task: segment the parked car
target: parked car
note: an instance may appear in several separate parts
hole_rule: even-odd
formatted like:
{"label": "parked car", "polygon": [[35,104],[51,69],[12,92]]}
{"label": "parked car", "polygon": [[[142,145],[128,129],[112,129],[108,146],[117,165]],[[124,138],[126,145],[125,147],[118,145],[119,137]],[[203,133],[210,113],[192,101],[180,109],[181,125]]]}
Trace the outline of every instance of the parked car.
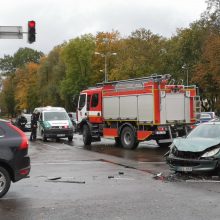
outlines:
{"label": "parked car", "polygon": [[73,140],[73,126],[69,117],[65,109],[61,107],[54,107],[48,106],[46,107],[39,107],[34,109],[34,113],[38,114],[39,118],[37,124],[37,133],[36,131],[37,138],[42,138],[43,141],[47,141],[48,138],[54,138],[58,141],[61,138],[68,138],[69,142]]}
{"label": "parked car", "polygon": [[16,182],[28,176],[30,171],[30,159],[28,155],[28,140],[25,134],[20,129],[15,126],[11,124],[11,122],[0,119],[0,198],[4,196],[8,191],[12,182]]}
{"label": "parked car", "polygon": [[14,125],[18,127],[23,131],[30,131],[31,129],[31,114],[22,114],[18,116],[17,115],[16,121],[15,119]]}
{"label": "parked car", "polygon": [[27,120],[27,123],[25,124],[24,131],[31,131],[31,118],[32,114],[23,114],[23,118],[24,116]]}
{"label": "parked car", "polygon": [[72,123],[74,127],[74,131],[78,130],[77,129],[77,122],[76,113],[74,112],[68,112],[68,114]]}
{"label": "parked car", "polygon": [[198,124],[202,123],[207,122],[215,118],[216,117],[215,112],[202,112],[198,115],[197,124]]}
{"label": "parked car", "polygon": [[218,171],[219,173],[220,167],[220,120],[211,122],[207,122],[199,125],[190,132],[187,137],[174,139],[173,143],[171,144],[169,152],[166,155],[166,160],[172,170],[183,172]]}

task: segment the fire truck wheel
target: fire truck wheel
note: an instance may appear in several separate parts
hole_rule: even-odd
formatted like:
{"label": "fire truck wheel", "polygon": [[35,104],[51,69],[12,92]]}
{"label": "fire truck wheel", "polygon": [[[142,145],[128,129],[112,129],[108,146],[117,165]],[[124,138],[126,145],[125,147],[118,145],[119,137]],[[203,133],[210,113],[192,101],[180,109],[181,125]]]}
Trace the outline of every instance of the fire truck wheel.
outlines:
{"label": "fire truck wheel", "polygon": [[89,127],[88,125],[84,125],[83,128],[83,139],[84,145],[91,145],[92,139]]}
{"label": "fire truck wheel", "polygon": [[134,149],[138,146],[138,142],[137,142],[133,129],[131,127],[125,126],[127,127],[124,127],[121,133],[120,140],[123,147],[123,148],[128,149]]}

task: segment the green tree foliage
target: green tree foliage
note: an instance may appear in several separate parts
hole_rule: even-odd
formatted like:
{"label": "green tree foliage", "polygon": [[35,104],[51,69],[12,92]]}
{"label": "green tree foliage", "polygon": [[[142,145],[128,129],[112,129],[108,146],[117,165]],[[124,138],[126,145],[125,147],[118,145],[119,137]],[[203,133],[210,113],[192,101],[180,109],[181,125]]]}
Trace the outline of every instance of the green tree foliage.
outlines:
{"label": "green tree foliage", "polygon": [[42,52],[39,52],[35,50],[28,48],[21,48],[14,54],[13,63],[15,67],[22,67],[26,64],[31,62],[35,63],[39,63],[40,62],[40,58],[44,55]]}
{"label": "green tree foliage", "polygon": [[40,59],[43,55],[43,53],[29,48],[20,48],[13,56],[5,55],[3,59],[2,57],[0,60],[0,72],[2,72],[5,74],[13,73],[17,70],[16,69],[23,67],[26,64],[30,62],[39,63]]}
{"label": "green tree foliage", "polygon": [[[11,115],[11,117],[15,116],[16,101],[15,100],[15,84],[14,75],[10,75],[10,76],[6,78],[3,82],[3,88],[1,92],[2,104],[4,103],[6,105],[3,108],[4,109],[5,109],[7,113]],[[2,106],[0,107],[2,108]]]}
{"label": "green tree foliage", "polygon": [[209,26],[211,26],[215,31],[220,32],[220,1],[218,0],[206,0],[207,6],[207,8],[203,14],[202,13],[201,20]]}
{"label": "green tree foliage", "polygon": [[48,56],[41,59],[40,63],[40,67],[38,73],[38,82],[39,88],[41,88],[39,92],[39,97],[41,105],[44,106],[50,105],[53,106],[61,106],[65,105],[61,97],[60,89],[62,80],[65,78],[65,65],[61,58],[61,53],[64,46],[65,45],[61,45],[56,47],[50,52]]}
{"label": "green tree foliage", "polygon": [[189,28],[182,29],[178,29],[177,31],[177,35],[173,37],[168,41],[167,58],[167,62],[165,62],[165,66],[170,66],[170,70],[173,76],[177,79],[184,79],[185,85],[186,83],[186,72],[188,71],[190,82],[191,80],[194,68],[196,63],[200,60],[202,52],[203,44],[207,36],[208,31],[206,27],[204,26],[203,22],[197,21],[199,22],[192,23]]}
{"label": "green tree foliage", "polygon": [[72,40],[65,46],[63,50],[62,55],[63,60],[66,67],[66,74],[65,78],[61,84],[61,91],[62,97],[65,102],[65,107],[69,109],[73,106],[72,100],[74,96],[78,95],[80,91],[90,85],[90,80],[93,74],[92,67],[92,60],[95,50],[95,38],[91,35],[83,35],[83,36],[76,38]]}
{"label": "green tree foliage", "polygon": [[111,78],[116,80],[121,79],[133,78],[137,77],[146,76],[150,75],[154,73],[160,73],[165,70],[162,62],[160,62],[162,58],[166,52],[165,46],[166,42],[165,39],[157,35],[155,35],[150,31],[142,28],[135,31],[126,39],[121,39],[118,45],[118,49],[117,62],[115,68],[112,73]]}
{"label": "green tree foliage", "polygon": [[0,58],[0,72],[4,73],[2,74],[4,75],[8,73],[11,73],[15,71],[15,68],[13,64],[13,56],[8,55],[4,55],[4,58]]}

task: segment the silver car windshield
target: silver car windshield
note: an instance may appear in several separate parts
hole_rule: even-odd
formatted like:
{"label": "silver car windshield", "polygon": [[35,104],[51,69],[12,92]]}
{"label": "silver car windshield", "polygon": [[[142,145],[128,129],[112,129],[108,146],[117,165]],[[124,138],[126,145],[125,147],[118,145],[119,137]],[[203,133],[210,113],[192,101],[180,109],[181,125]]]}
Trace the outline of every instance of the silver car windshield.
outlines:
{"label": "silver car windshield", "polygon": [[202,124],[200,125],[193,130],[192,131],[187,137],[188,138],[199,138],[197,137],[202,138],[220,138],[220,124]]}
{"label": "silver car windshield", "polygon": [[49,121],[64,120],[68,120],[69,118],[68,114],[65,112],[44,112],[44,121]]}

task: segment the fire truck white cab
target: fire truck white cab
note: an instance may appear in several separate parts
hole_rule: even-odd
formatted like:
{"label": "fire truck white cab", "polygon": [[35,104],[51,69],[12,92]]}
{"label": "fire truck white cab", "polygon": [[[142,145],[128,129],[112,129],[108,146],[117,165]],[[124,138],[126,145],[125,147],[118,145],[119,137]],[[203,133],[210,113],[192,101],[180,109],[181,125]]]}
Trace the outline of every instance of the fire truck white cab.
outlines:
{"label": "fire truck white cab", "polygon": [[186,86],[178,84],[177,85],[169,84],[171,75],[166,75],[154,75],[147,77],[102,83],[93,88],[89,88],[81,92],[79,97],[77,113],[78,127],[79,132],[83,135],[83,140],[85,145],[89,145],[93,142],[97,141],[101,141],[101,137],[110,138],[115,139],[116,143],[128,149],[135,149],[140,141],[155,139],[159,146],[167,146],[171,144],[174,137],[182,136],[186,135],[190,128],[190,126],[196,122],[196,114],[200,111],[199,98],[196,86]]}

